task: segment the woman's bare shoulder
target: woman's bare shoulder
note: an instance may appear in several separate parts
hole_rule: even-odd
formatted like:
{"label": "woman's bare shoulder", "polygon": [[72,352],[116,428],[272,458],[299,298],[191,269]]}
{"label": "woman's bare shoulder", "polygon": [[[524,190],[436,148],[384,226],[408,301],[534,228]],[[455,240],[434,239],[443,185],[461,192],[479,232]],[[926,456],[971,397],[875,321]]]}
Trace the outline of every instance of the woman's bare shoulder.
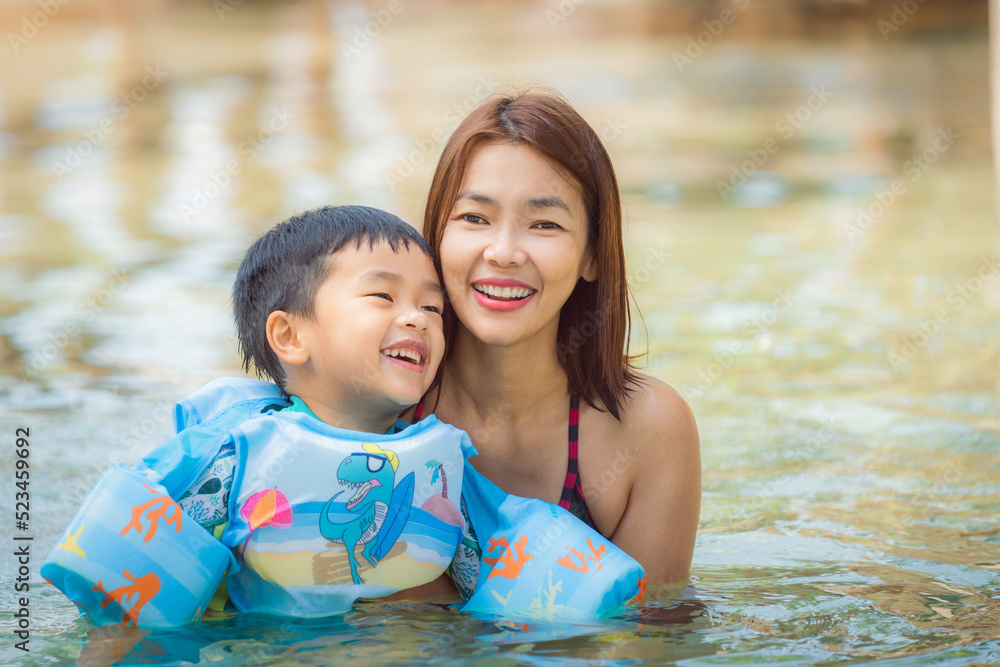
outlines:
{"label": "woman's bare shoulder", "polygon": [[692,411],[685,400],[673,387],[658,379],[650,376],[640,375],[640,381],[623,407],[621,415],[623,435],[641,450],[642,454],[655,457],[664,456],[674,459],[680,454],[698,452],[699,440],[696,422]]}
{"label": "woman's bare shoulder", "polygon": [[625,458],[633,463],[632,467],[636,475],[651,474],[659,468],[649,464],[668,464],[671,469],[700,467],[700,446],[697,426],[691,409],[678,392],[665,382],[651,376],[639,375],[639,381],[620,408],[620,421],[615,419],[602,403],[598,402],[599,411],[593,414],[589,434],[596,438],[602,457]]}

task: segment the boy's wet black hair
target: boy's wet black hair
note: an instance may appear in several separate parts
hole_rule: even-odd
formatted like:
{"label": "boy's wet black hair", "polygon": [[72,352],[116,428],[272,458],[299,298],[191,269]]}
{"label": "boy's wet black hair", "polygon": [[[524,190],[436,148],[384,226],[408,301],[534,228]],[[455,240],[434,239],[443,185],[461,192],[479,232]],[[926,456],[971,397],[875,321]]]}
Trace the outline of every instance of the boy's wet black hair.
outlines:
{"label": "boy's wet black hair", "polygon": [[278,358],[266,340],[266,322],[271,312],[279,310],[306,317],[314,316],[314,302],[319,289],[330,274],[332,257],[350,243],[358,250],[366,240],[370,249],[384,242],[396,253],[401,245],[408,250],[413,243],[433,261],[435,252],[415,229],[396,216],[381,210],[364,206],[328,206],[296,215],[276,225],[249,247],[238,269],[232,292],[233,310],[239,347],[243,360],[243,367],[249,372],[252,366],[258,375],[267,375],[284,390],[285,375]]}

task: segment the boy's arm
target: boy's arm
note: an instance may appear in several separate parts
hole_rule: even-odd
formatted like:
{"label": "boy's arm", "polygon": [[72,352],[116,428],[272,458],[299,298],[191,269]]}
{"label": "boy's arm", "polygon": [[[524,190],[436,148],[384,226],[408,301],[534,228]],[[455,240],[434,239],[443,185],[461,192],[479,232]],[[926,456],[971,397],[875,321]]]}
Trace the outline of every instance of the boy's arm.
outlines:
{"label": "boy's arm", "polygon": [[225,443],[231,439],[228,429],[224,429],[211,424],[200,424],[185,429],[152,450],[133,466],[133,470],[148,477],[165,488],[170,496],[176,500],[188,490],[211,462]]}
{"label": "boy's arm", "polygon": [[401,591],[385,597],[380,598],[376,601],[385,602],[410,601],[432,603],[448,604],[460,601],[461,599],[455,586],[447,574],[442,574],[435,580],[423,585]]}

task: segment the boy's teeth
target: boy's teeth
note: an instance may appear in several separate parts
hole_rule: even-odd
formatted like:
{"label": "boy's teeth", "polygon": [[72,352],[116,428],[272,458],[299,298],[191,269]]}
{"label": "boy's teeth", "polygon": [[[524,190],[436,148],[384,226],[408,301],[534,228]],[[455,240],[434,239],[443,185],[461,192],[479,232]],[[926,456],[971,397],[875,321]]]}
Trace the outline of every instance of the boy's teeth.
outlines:
{"label": "boy's teeth", "polygon": [[529,288],[511,287],[502,287],[486,284],[481,285],[474,285],[474,289],[492,298],[503,299],[519,299],[531,295],[535,290]]}
{"label": "boy's teeth", "polygon": [[415,364],[420,365],[421,361],[421,358],[419,354],[411,350],[405,349],[391,349],[386,352],[387,355],[393,357],[402,357]]}

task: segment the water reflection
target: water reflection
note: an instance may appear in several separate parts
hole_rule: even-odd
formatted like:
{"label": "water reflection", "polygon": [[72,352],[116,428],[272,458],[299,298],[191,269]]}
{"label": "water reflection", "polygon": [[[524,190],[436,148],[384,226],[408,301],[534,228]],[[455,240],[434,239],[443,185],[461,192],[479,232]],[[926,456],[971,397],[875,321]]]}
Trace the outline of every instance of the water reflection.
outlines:
{"label": "water reflection", "polygon": [[238,77],[217,77],[198,87],[172,87],[168,103],[170,121],[163,133],[164,147],[172,159],[165,169],[163,195],[151,216],[155,231],[163,235],[187,238],[225,233],[234,229],[234,215],[231,204],[234,194],[231,187],[238,175],[237,168],[230,166],[243,158],[226,137],[232,107],[241,103],[249,94],[249,84]]}

